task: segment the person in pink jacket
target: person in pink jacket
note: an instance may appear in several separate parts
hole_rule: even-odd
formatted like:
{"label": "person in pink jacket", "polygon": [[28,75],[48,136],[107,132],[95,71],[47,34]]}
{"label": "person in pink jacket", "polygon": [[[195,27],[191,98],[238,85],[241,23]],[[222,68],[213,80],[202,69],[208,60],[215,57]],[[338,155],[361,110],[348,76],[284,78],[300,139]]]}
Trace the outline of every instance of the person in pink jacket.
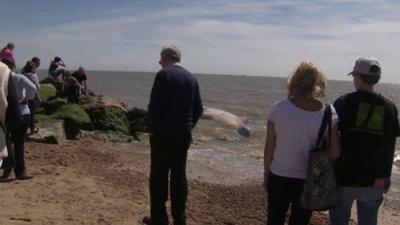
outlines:
{"label": "person in pink jacket", "polygon": [[0,52],[0,60],[5,59],[13,59],[14,61],[14,55],[13,51],[15,47],[14,43],[11,42],[7,44]]}

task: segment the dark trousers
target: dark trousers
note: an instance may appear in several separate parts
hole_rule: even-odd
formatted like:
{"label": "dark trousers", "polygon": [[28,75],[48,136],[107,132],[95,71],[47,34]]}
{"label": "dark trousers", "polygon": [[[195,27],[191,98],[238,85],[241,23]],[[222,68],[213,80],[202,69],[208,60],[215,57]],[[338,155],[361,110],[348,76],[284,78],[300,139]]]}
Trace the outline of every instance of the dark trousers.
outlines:
{"label": "dark trousers", "polygon": [[24,123],[19,126],[14,130],[12,131],[11,135],[11,139],[13,144],[15,157],[15,162],[14,173],[18,176],[22,175],[25,171],[26,170],[24,158],[24,146],[26,135],[26,134],[28,127],[28,123]]}
{"label": "dark trousers", "polygon": [[304,209],[299,205],[299,201],[303,188],[305,180],[293,178],[278,176],[270,172],[269,171],[268,178],[268,184],[267,188],[268,196],[268,208],[267,225],[283,225],[285,221],[286,214],[290,205],[291,209],[289,220],[289,225],[304,225],[308,224],[312,214],[312,211]]}
{"label": "dark trousers", "polygon": [[174,222],[175,225],[185,225],[186,217],[185,212],[188,189],[186,173],[186,168],[187,154],[191,141],[191,134],[177,135],[153,134],[150,136],[151,152],[150,190],[151,210],[150,214],[152,225],[168,225],[168,218],[165,204],[168,199],[168,181],[169,179],[171,204],[171,211]]}

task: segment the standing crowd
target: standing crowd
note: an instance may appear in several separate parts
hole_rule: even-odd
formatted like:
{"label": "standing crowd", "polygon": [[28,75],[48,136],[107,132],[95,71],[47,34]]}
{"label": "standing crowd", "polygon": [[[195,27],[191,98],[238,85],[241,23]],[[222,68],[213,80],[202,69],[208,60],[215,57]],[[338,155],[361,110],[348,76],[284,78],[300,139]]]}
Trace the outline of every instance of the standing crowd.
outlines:
{"label": "standing crowd", "polygon": [[29,127],[31,133],[39,132],[35,124],[34,113],[35,109],[34,102],[35,96],[37,99],[37,92],[40,86],[36,72],[37,67],[40,65],[40,59],[37,57],[33,57],[32,60],[28,61],[22,69],[21,73],[17,73],[13,51],[15,47],[14,43],[9,43],[0,51],[0,69],[1,85],[0,102],[1,106],[0,121],[2,129],[0,133],[1,143],[1,166],[3,173],[0,177],[1,182],[12,181],[12,172],[14,172],[16,179],[23,180],[34,178],[27,173],[24,154],[25,150],[25,139]]}
{"label": "standing crowd", "polygon": [[396,138],[400,134],[397,107],[388,99],[374,91],[374,87],[378,82],[381,76],[381,65],[375,58],[361,58],[356,61],[353,69],[348,75],[352,76],[355,91],[340,97],[330,106],[326,105],[318,98],[324,96],[325,89],[327,84],[324,74],[312,63],[301,63],[288,80],[288,98],[274,104],[268,117],[266,142],[264,154],[264,183],[268,196],[268,211],[267,224],[272,225],[284,224],[286,214],[290,207],[289,224],[294,225],[308,224],[312,214],[312,210],[305,208],[300,202],[308,171],[310,150],[315,146],[326,106],[330,108],[332,114],[330,132],[325,132],[325,137],[328,141],[331,160],[335,173],[337,202],[335,206],[330,208],[330,221],[332,225],[348,225],[350,220],[352,204],[356,202],[357,207],[358,225],[370,225],[377,224],[378,211],[383,199],[383,194],[389,190]]}
{"label": "standing crowd", "polygon": [[[0,149],[0,165],[3,172],[0,178],[0,182],[8,182],[13,180],[12,171],[15,175],[15,179],[22,180],[32,179],[34,177],[28,174],[25,162],[25,140],[27,135],[39,132],[35,115],[36,110],[42,102],[38,93],[40,86],[37,70],[41,63],[40,58],[34,57],[25,64],[18,73],[16,69],[16,65],[13,51],[15,47],[14,43],[9,42],[0,52],[0,108],[0,126],[1,124],[0,137],[1,144]],[[83,94],[87,95],[88,91],[86,82],[87,78],[84,68],[81,67],[70,76],[69,72],[65,70],[65,65],[60,57],[55,57],[50,64],[49,71],[49,77],[54,84],[60,83],[61,90],[65,93],[68,98],[69,102],[77,102],[80,95]],[[62,79],[59,80],[60,75]]]}
{"label": "standing crowd", "polygon": [[[353,201],[357,204],[358,224],[363,225],[377,225],[378,212],[383,200],[383,194],[389,190],[396,138],[400,135],[397,108],[390,100],[374,91],[374,86],[379,82],[382,71],[381,65],[375,58],[359,58],[355,63],[353,69],[348,75],[352,76],[355,91],[340,97],[331,105],[322,102],[321,97],[325,96],[327,81],[324,74],[315,64],[302,62],[288,78],[288,97],[274,104],[267,119],[266,142],[264,152],[264,186],[268,196],[266,225],[284,225],[290,208],[289,225],[305,225],[309,223],[313,210],[300,200],[305,192],[304,186],[311,170],[310,155],[312,151],[326,149],[328,158],[327,164],[332,165],[332,178],[336,197],[333,205],[329,205],[330,219],[331,225],[349,225]],[[151,157],[150,186],[150,216],[143,218],[144,224],[157,225],[169,225],[165,204],[168,199],[168,190],[170,187],[171,211],[174,225],[186,225],[185,205],[188,191],[186,173],[187,152],[191,141],[191,132],[203,111],[197,79],[181,65],[181,52],[176,46],[167,46],[162,49],[159,63],[162,68],[157,74],[152,88],[149,106]],[[325,147],[319,147],[320,139]]]}
{"label": "standing crowd", "polygon": [[[352,78],[355,90],[336,99],[332,105],[324,103],[321,98],[325,96],[327,81],[324,74],[315,64],[302,62],[289,77],[287,82],[288,92],[287,98],[279,101],[274,104],[268,116],[267,123],[266,141],[264,151],[264,186],[268,195],[266,225],[284,225],[287,219],[289,225],[304,225],[309,223],[313,210],[303,203],[304,187],[310,172],[310,155],[315,149],[327,151],[329,159],[326,163],[334,166],[335,196],[335,205],[329,206],[330,224],[335,225],[349,225],[352,204],[356,201],[358,221],[360,225],[377,225],[378,212],[383,200],[383,194],[389,190],[396,139],[400,133],[397,108],[390,100],[375,92],[374,87],[380,80],[382,72],[381,65],[375,58],[359,58],[349,74]],[[169,192],[171,203],[171,213],[174,225],[186,225],[186,204],[188,192],[186,169],[188,150],[192,141],[192,131],[203,112],[200,90],[197,80],[181,63],[181,51],[175,46],[167,46],[161,50],[159,63],[162,68],[156,75],[151,92],[148,108],[150,127],[151,162],[150,171],[150,215],[143,218],[143,223],[153,225],[168,225],[169,221],[166,206]],[[36,70],[41,62],[36,56],[26,63],[20,75],[16,73],[13,52],[14,44],[10,43],[0,53],[0,105],[1,138],[0,155],[3,160],[3,175],[0,179],[8,179],[13,169],[17,179],[29,179],[24,162],[24,139],[29,127],[32,134],[37,131],[33,115],[35,110],[35,100],[39,86]],[[65,70],[65,64],[60,57],[55,57],[49,67],[49,76],[55,80],[61,79],[61,88],[71,94],[70,102],[75,102],[81,93],[87,94],[86,75],[82,67],[72,74]],[[6,166],[7,147],[14,146],[16,163],[12,166]],[[288,220],[286,215],[290,208],[290,214]],[[7,135],[11,135],[9,144]]]}

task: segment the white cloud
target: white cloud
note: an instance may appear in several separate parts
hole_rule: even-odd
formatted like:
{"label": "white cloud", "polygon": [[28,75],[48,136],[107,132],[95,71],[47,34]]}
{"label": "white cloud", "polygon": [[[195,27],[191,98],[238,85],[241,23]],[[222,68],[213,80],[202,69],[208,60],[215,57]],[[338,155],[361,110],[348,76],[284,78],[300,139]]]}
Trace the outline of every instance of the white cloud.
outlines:
{"label": "white cloud", "polygon": [[[16,51],[24,60],[36,55],[49,59],[57,55],[63,57],[68,64],[74,67],[84,64],[88,69],[129,70],[137,70],[154,71],[158,69],[157,61],[160,48],[163,44],[175,43],[182,49],[184,63],[194,72],[236,74],[273,75],[284,76],[300,61],[313,61],[322,67],[330,79],[341,79],[345,73],[349,71],[355,59],[361,56],[374,56],[381,60],[384,67],[385,81],[398,81],[395,75],[400,71],[396,66],[400,58],[398,36],[400,32],[400,24],[393,20],[398,13],[388,3],[382,4],[377,8],[370,8],[366,2],[343,1],[332,4],[303,1],[284,1],[270,2],[256,1],[252,3],[201,3],[181,7],[150,11],[138,11],[134,8],[116,9],[107,12],[107,18],[72,22],[55,26],[47,26],[36,28],[28,35],[22,31],[14,34],[7,34],[3,37],[15,40],[17,47]],[[360,7],[364,10],[355,11],[353,7]],[[380,14],[371,14],[378,9]],[[355,14],[348,14],[353,9]],[[349,8],[342,8],[349,4]]]}

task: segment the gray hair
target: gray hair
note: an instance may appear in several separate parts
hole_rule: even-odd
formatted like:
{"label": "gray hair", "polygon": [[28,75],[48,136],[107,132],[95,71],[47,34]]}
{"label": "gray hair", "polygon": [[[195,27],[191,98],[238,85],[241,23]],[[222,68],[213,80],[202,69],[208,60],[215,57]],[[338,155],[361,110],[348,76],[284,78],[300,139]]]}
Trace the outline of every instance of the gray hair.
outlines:
{"label": "gray hair", "polygon": [[161,54],[160,52],[161,57],[174,61],[179,62],[181,61],[181,55],[180,51],[176,46],[172,45],[168,46],[164,46],[162,49]]}

